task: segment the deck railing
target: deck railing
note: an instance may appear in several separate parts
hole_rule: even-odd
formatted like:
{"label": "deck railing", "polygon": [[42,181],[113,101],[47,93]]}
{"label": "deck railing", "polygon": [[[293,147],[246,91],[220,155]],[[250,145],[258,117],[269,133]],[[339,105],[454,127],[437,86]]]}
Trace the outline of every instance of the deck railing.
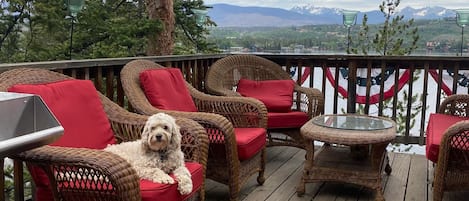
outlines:
{"label": "deck railing", "polygon": [[[462,93],[468,93],[469,79],[465,77],[463,70],[469,70],[469,57],[427,56],[362,56],[336,55],[260,54],[258,55],[271,60],[285,67],[287,71],[296,70],[296,77],[303,77],[305,67],[310,67],[309,78],[302,86],[319,88],[323,92],[326,102],[325,113],[361,112],[372,115],[385,115],[399,121],[399,114],[405,114],[409,117],[417,113],[416,117],[405,119],[401,124],[405,125],[401,130],[397,139],[398,142],[414,144],[424,144],[425,128],[428,114],[434,112],[444,97],[443,88],[448,87],[451,92]],[[81,79],[89,79],[94,82],[98,90],[120,105],[129,108],[120,83],[120,71],[127,62],[136,59],[149,59],[162,65],[181,68],[188,82],[201,91],[205,91],[204,84],[205,74],[212,63],[228,54],[214,54],[212,55],[198,55],[143,57],[61,61],[28,63],[0,64],[0,73],[9,69],[23,67],[43,68],[57,71]],[[401,91],[387,92],[383,85],[386,77],[388,81],[399,81],[398,73],[390,75],[383,73],[379,75],[374,74],[374,69],[379,69],[390,72],[408,70],[408,75],[414,78],[418,76],[418,80],[410,79],[405,83]],[[333,77],[339,77],[343,72],[347,72],[347,85],[345,89],[349,98],[343,98],[337,85],[341,85],[338,78],[333,82],[327,79],[328,74]],[[363,104],[357,104],[356,86],[357,82],[361,83],[366,95],[360,98],[365,100]],[[444,75],[448,70],[452,73],[454,82],[443,84]],[[377,103],[373,103],[372,98],[373,93],[372,86],[380,83],[378,93],[374,98],[378,98]],[[357,69],[361,74],[361,78],[357,79]],[[464,91],[458,86],[466,84]],[[385,96],[391,96],[389,100],[385,102]],[[419,100],[412,100],[413,96],[418,96]],[[335,70],[343,67],[344,71]],[[432,78],[431,70],[436,79]],[[418,107],[418,114],[415,107]]]}
{"label": "deck railing", "polygon": [[[469,57],[427,56],[364,56],[340,55],[257,54],[280,64],[286,70],[290,72],[297,72],[295,76],[301,78],[304,72],[309,72],[307,82],[301,84],[304,86],[318,88],[323,92],[326,104],[324,113],[353,113],[358,112],[373,115],[388,116],[399,122],[400,127],[396,142],[408,144],[424,144],[426,123],[430,113],[435,112],[442,99],[446,96],[441,89],[445,89],[455,93],[468,93],[467,83],[469,84],[463,70],[469,70]],[[120,83],[120,71],[127,62],[136,59],[148,59],[165,66],[177,67],[181,69],[189,83],[201,91],[205,91],[204,84],[205,75],[211,64],[217,60],[228,55],[226,54],[205,55],[165,56],[121,58],[41,62],[30,63],[0,64],[0,73],[9,69],[23,67],[42,68],[57,71],[81,79],[88,79],[94,82],[97,89],[118,104],[131,110],[131,106],[127,102]],[[405,82],[401,91],[386,92],[384,85],[386,79],[395,83],[401,81],[398,73],[391,74],[391,72],[406,71],[411,78]],[[360,81],[365,94],[362,104],[357,104],[356,85]],[[443,85],[444,75],[447,71],[453,75],[453,81]],[[378,86],[377,101],[373,103],[372,98],[373,92],[372,88]],[[339,78],[342,74],[348,79],[342,80],[336,79],[330,82],[326,76]],[[346,90],[348,98],[343,98],[340,90]],[[22,192],[16,192],[17,200],[22,200]],[[334,87],[342,84],[348,84],[345,88],[341,89]],[[373,71],[377,69],[386,72],[378,75]],[[357,72],[361,73],[361,78],[357,78]],[[393,85],[392,89],[397,89],[399,85]],[[389,100],[385,100],[386,96],[390,96]],[[297,79],[299,84],[301,79]],[[309,66],[309,70],[305,71]]]}

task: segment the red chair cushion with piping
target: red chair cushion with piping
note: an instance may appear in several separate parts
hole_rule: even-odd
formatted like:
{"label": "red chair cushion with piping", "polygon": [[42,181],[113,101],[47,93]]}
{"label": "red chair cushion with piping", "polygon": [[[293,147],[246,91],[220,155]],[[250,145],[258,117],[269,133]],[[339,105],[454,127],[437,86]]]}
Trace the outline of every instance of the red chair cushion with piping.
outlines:
{"label": "red chair cushion with piping", "polygon": [[292,112],[284,113],[278,113],[270,112],[267,114],[268,120],[268,128],[295,128],[303,126],[309,119],[309,117],[306,113],[298,111],[290,111]]}
{"label": "red chair cushion with piping", "polygon": [[[64,132],[63,136],[51,145],[55,146],[70,147],[79,147],[97,149],[103,149],[109,144],[114,144],[115,140],[114,135],[98,94],[92,82],[88,80],[67,80],[52,83],[32,85],[31,84],[15,85],[9,88],[8,91],[13,92],[36,94],[40,96],[64,128]],[[53,200],[47,177],[41,169],[33,167],[29,169],[36,184],[37,192],[37,200]]]}
{"label": "red chair cushion with piping", "polygon": [[[203,165],[193,162],[186,162],[186,166],[190,172],[192,176],[193,187],[193,191],[187,195],[181,195],[177,189],[177,181],[173,184],[165,184],[155,183],[148,180],[143,180],[145,179],[140,180],[140,187],[141,191],[142,201],[163,200],[174,201],[185,200],[193,195],[197,190],[201,188],[204,180],[203,169]],[[170,174],[171,177],[175,178],[173,174]]]}
{"label": "red chair cushion with piping", "polygon": [[13,92],[36,94],[40,96],[64,128],[64,133],[62,137],[51,145],[66,147],[77,147],[97,149],[103,149],[109,144],[115,144],[114,135],[110,123],[104,110],[99,96],[92,82],[88,80],[68,80],[57,82],[44,84],[30,85],[14,85],[7,90]]}
{"label": "red chair cushion with piping", "polygon": [[266,130],[262,128],[234,128],[234,130],[236,137],[237,147],[238,153],[238,157],[241,161],[249,159],[260,151],[265,146],[266,142]]}
{"label": "red chair cushion with piping", "polygon": [[[165,184],[155,183],[148,180],[142,179],[140,181],[140,190],[143,201],[158,200],[165,200],[174,201],[185,200],[195,194],[197,190],[201,189],[204,180],[203,167],[201,164],[193,162],[186,162],[185,165],[188,169],[192,176],[193,190],[192,192],[186,195],[181,195],[176,187],[178,186],[177,182],[174,184]],[[72,185],[77,186],[87,186],[93,189],[113,189],[112,185],[108,186],[103,186],[98,182],[90,180],[80,180],[75,182],[70,183],[70,182],[59,183],[59,187],[62,186],[68,186]],[[171,178],[175,178],[174,174],[170,174]]]}
{"label": "red chair cushion with piping", "polygon": [[167,110],[171,110],[191,112],[197,112],[197,109],[191,96],[186,86],[186,83],[181,72],[179,68],[162,68],[160,69],[153,69],[144,71],[140,73],[139,77],[142,88],[147,98],[152,105],[157,108]]}
{"label": "red chair cushion with piping", "polygon": [[[266,142],[266,130],[262,128],[234,128],[236,140],[238,155],[238,159],[242,160],[246,160],[251,158],[261,150],[265,146]],[[211,142],[210,145],[210,151],[209,151],[211,155],[216,155],[216,157],[223,157],[226,155],[225,152],[224,140],[222,136],[218,133],[214,133],[213,130],[207,130]]]}
{"label": "red chair cushion with piping", "polygon": [[437,163],[438,159],[439,151],[440,144],[444,134],[447,129],[454,124],[460,121],[469,120],[469,118],[460,117],[451,115],[441,114],[430,114],[429,121],[427,127],[426,150],[426,155],[427,159],[431,160],[432,162]]}
{"label": "red chair cushion with piping", "polygon": [[259,100],[265,104],[269,112],[290,112],[293,101],[294,80],[273,80],[257,81],[245,79],[240,79],[236,91],[242,95],[242,96],[255,98]]}

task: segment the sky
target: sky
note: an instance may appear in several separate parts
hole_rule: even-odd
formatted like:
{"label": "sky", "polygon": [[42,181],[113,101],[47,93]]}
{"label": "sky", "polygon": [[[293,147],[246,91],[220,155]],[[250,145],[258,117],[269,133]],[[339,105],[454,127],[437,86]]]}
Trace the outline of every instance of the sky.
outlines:
{"label": "sky", "polygon": [[[382,2],[382,0],[204,0],[205,4],[208,5],[219,3],[223,3],[240,6],[251,6],[270,7],[287,9],[287,10],[297,5],[301,6],[306,5],[313,5],[316,7],[341,8],[342,9],[362,11],[379,10],[379,6]],[[408,6],[415,8],[419,8],[431,6],[439,6],[451,9],[469,8],[469,0],[401,0],[400,3],[399,8],[404,8]]]}

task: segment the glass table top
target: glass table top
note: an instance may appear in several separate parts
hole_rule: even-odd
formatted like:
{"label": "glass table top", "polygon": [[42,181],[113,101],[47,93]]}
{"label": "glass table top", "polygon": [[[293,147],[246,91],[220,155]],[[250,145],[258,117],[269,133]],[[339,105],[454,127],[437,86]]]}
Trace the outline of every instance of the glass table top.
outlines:
{"label": "glass table top", "polygon": [[393,121],[383,119],[376,117],[361,115],[322,115],[312,119],[312,123],[321,126],[338,129],[351,130],[363,130],[367,131],[372,130],[379,130],[391,128],[393,125]]}

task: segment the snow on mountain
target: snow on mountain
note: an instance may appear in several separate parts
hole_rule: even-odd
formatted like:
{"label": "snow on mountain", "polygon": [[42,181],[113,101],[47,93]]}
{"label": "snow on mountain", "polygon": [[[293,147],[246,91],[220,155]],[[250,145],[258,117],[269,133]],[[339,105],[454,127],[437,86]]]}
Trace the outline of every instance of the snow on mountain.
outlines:
{"label": "snow on mountain", "polygon": [[[245,7],[226,4],[214,4],[208,14],[213,21],[220,27],[235,26],[249,27],[256,26],[271,26],[275,27],[284,26],[297,26],[317,24],[342,24],[342,9],[335,8],[317,7],[311,4],[300,6],[295,6],[289,10],[277,8],[261,7]],[[413,18],[417,20],[422,19],[435,19],[451,17],[455,17],[455,11],[441,7],[432,7],[418,8],[404,7],[406,8],[398,9],[397,14],[402,15],[407,19]],[[361,23],[361,19],[365,13],[368,17],[368,24],[378,24],[384,22],[383,14],[378,10],[373,10],[375,11],[360,12],[357,17],[357,23]]]}
{"label": "snow on mountain", "polygon": [[420,11],[415,13],[414,16],[426,16],[426,15],[428,11],[429,10],[422,10]]}
{"label": "snow on mountain", "polygon": [[295,6],[289,10],[291,11],[304,14],[316,15],[329,14],[334,14],[341,15],[341,13],[342,9],[334,8],[316,7],[314,5],[310,4],[311,5],[301,6]]}

